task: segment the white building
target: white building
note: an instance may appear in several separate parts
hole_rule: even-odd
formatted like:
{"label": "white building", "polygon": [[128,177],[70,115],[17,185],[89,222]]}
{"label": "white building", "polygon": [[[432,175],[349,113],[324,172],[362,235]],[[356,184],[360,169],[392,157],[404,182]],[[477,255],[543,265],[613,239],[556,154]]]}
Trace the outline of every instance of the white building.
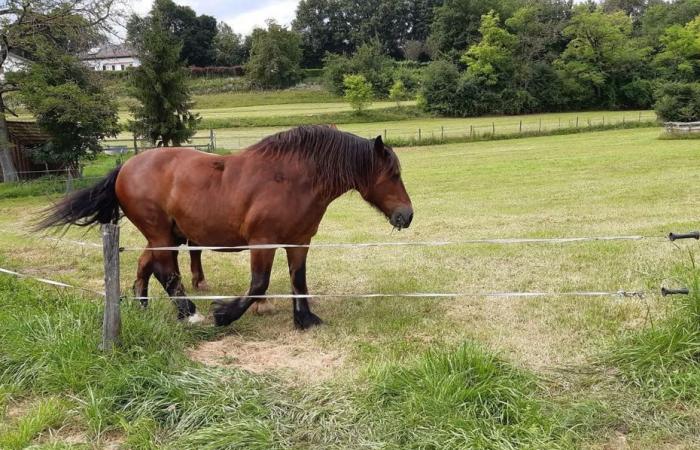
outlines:
{"label": "white building", "polygon": [[80,59],[89,67],[96,71],[121,71],[125,70],[129,67],[138,67],[140,63],[135,50],[126,44],[108,44],[99,48],[93,50],[80,56]]}
{"label": "white building", "polygon": [[8,53],[8,54],[4,62],[0,68],[0,81],[4,80],[4,74],[15,71],[20,70],[29,64],[30,62],[29,60],[13,53]]}

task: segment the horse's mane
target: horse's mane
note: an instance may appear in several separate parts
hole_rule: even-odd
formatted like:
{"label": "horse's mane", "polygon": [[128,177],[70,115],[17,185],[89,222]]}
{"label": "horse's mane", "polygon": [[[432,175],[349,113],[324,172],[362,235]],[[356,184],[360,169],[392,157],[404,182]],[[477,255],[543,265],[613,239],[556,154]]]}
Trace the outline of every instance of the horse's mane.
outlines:
{"label": "horse's mane", "polygon": [[314,169],[312,176],[315,183],[328,191],[339,192],[351,189],[361,189],[367,186],[380,169],[398,173],[400,169],[398,159],[393,152],[388,152],[383,159],[374,149],[374,141],[326,126],[316,126],[301,126],[269,136],[252,146],[247,151],[260,153],[267,156],[278,157],[298,157],[310,162]]}

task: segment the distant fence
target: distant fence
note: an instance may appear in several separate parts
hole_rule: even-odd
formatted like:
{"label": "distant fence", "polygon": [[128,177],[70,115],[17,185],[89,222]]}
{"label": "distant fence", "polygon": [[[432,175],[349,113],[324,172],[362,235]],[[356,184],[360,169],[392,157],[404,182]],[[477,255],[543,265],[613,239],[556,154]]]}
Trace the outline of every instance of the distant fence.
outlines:
{"label": "distant fence", "polygon": [[[552,133],[560,130],[565,131],[592,129],[629,124],[653,122],[658,118],[653,112],[646,112],[626,113],[622,114],[593,116],[587,115],[578,116],[568,115],[560,117],[552,116],[540,118],[527,118],[506,122],[502,120],[494,120],[489,123],[484,123],[483,119],[479,119],[478,124],[455,125],[457,124],[418,127],[412,130],[404,128],[377,128],[371,132],[363,131],[364,137],[373,138],[381,134],[387,143],[396,146],[427,145],[445,143],[462,139],[467,140],[480,140],[510,136],[529,135],[540,133]],[[261,140],[272,132],[265,133],[249,132],[244,128],[236,129],[219,130],[219,147],[231,150],[243,149]],[[338,129],[345,129],[343,124],[338,124]],[[284,129],[289,127],[278,127]]]}
{"label": "distant fence", "polygon": [[[148,149],[154,147],[151,143],[140,139],[135,135],[129,138],[106,139],[100,142],[105,153],[112,155],[122,155],[130,152],[137,153],[142,150]],[[216,149],[216,134],[214,130],[210,129],[205,136],[194,136],[188,141],[182,144],[182,146],[191,147],[201,151],[212,152]]]}
{"label": "distant fence", "polygon": [[665,122],[664,125],[666,132],[673,134],[684,133],[700,133],[700,122]]}

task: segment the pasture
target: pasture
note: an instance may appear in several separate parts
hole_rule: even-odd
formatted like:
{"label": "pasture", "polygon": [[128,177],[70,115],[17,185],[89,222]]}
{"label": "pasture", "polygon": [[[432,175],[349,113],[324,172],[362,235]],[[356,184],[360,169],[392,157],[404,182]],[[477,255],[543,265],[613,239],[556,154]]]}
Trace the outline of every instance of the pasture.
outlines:
{"label": "pasture", "polygon": [[[310,293],[645,290],[646,298],[582,298],[578,297],[498,298],[468,296],[451,299],[396,298],[315,300],[314,310],[326,323],[305,333],[293,330],[289,301],[276,301],[273,315],[247,315],[228,328],[177,324],[173,307],[164,297],[145,312],[125,299],[122,349],[112,355],[99,352],[101,301],[89,294],[44,287],[0,275],[0,417],[0,448],[165,448],[182,449],[291,448],[696,448],[700,443],[700,368],[697,363],[699,341],[681,335],[686,365],[674,360],[650,377],[634,361],[650,327],[659,334],[684,300],[658,296],[659,286],[684,284],[695,276],[687,249],[698,250],[695,241],[675,246],[663,240],[665,233],[697,228],[697,174],[700,169],[697,141],[658,140],[659,127],[510,140],[397,149],[416,214],[412,227],[397,233],[356,194],[345,195],[330,206],[314,242],[361,242],[459,240],[474,238],[636,235],[659,237],[640,241],[509,245],[467,244],[444,247],[385,247],[357,249],[312,249],[307,263]],[[55,197],[37,195],[0,200],[0,266],[97,290],[102,289],[102,258],[99,249],[77,246],[66,240],[100,243],[98,230],[70,230],[62,243],[26,234],[33,217]],[[202,259],[212,294],[238,294],[248,289],[248,254],[206,253]],[[283,252],[278,251],[269,293],[288,293],[289,283]],[[134,278],[137,253],[122,253],[121,286],[127,292]],[[122,246],[143,246],[143,239],[128,222],[122,220]],[[385,124],[340,127],[362,135],[379,135]],[[648,353],[650,364],[670,352],[671,346],[660,345]],[[179,262],[189,284],[187,254]],[[236,148],[219,132],[219,146]],[[151,293],[163,293],[153,280]]]}

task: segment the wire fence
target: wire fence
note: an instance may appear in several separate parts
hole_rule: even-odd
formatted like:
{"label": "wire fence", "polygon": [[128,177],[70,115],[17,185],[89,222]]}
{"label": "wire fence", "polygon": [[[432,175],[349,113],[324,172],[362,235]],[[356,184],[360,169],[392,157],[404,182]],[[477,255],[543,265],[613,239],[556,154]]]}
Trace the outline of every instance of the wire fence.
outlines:
{"label": "wire fence", "polygon": [[[393,292],[297,294],[264,294],[169,296],[170,300],[213,301],[228,301],[241,298],[256,299],[306,299],[310,298],[327,299],[349,298],[368,299],[393,298],[458,298],[462,297],[483,298],[581,297],[588,298],[603,297],[634,298],[643,299],[647,293],[643,290],[618,289],[613,291],[609,290],[535,291],[492,291],[480,290],[453,292]],[[115,224],[102,224],[103,252],[105,272],[105,291],[103,292],[10,269],[0,268],[0,273],[57,287],[81,290],[105,298],[105,313],[103,327],[103,341],[102,348],[111,350],[117,341],[121,324],[119,308],[122,297],[119,285],[119,251],[136,251],[145,249],[133,247],[119,247],[119,226]],[[638,241],[649,239],[663,239],[659,236],[627,235],[629,236],[595,236],[552,238],[520,238],[470,239],[458,241],[404,242],[351,243],[323,243],[315,245],[273,244],[254,245],[233,247],[191,246],[144,248],[149,251],[200,250],[280,248],[292,247],[359,248],[405,245],[438,246],[482,243],[506,245],[517,244],[576,243],[585,242]],[[681,234],[670,233],[666,238],[672,242],[681,239],[700,239],[700,231]],[[661,295],[688,295],[690,291],[686,288],[676,289],[661,287]],[[69,245],[85,247],[98,247],[98,244],[69,240],[50,238]],[[133,295],[132,300],[157,300],[163,298],[159,296],[141,296]],[[202,318],[195,315],[196,320],[188,320],[194,322]]]}
{"label": "wire fence", "polygon": [[[404,127],[382,127],[371,124],[361,124],[362,130],[355,133],[371,138],[381,135],[388,144],[395,145],[405,145],[436,144],[462,139],[473,140],[542,133],[603,128],[631,124],[641,124],[656,121],[657,117],[654,112],[640,112],[612,114],[596,116],[580,115],[547,116],[542,118],[525,118],[511,121],[500,119],[494,119],[489,123],[480,118],[475,124],[430,124],[412,129]],[[256,143],[268,135],[270,131],[263,133],[256,130],[234,129],[218,130],[218,146],[230,150],[242,149]],[[350,131],[359,124],[354,124],[346,129]],[[345,129],[342,123],[338,128]]]}

